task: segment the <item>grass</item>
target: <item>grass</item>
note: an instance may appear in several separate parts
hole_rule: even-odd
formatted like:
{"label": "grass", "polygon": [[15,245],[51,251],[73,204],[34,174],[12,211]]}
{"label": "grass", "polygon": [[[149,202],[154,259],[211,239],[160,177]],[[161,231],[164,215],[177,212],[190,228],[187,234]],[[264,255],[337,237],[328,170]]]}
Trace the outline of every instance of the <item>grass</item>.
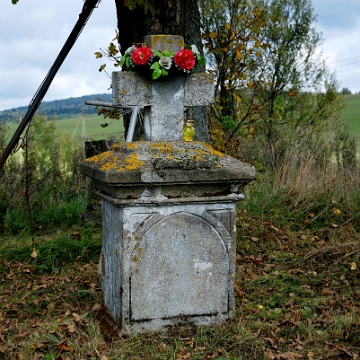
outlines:
{"label": "grass", "polygon": [[341,115],[342,120],[348,125],[352,134],[356,136],[358,144],[360,141],[360,116],[359,118],[360,110],[360,94],[355,94],[357,95],[349,95],[343,96],[346,106],[346,107],[344,111]]}
{"label": "grass", "polygon": [[2,359],[183,359],[298,359],[356,359],[360,351],[360,251],[358,246],[360,236],[352,227],[346,224],[333,228],[331,220],[322,226],[301,228],[285,225],[283,216],[253,205],[260,198],[241,203],[238,210],[238,229],[235,290],[236,298],[236,318],[222,325],[181,328],[174,328],[166,333],[149,333],[109,340],[102,332],[100,322],[102,297],[100,279],[97,273],[97,261],[99,257],[101,240],[99,232],[94,229],[74,229],[70,231],[35,238],[37,257],[31,257],[33,250],[32,239],[25,238],[19,239],[5,238],[0,249],[0,268],[2,275],[0,286],[0,355]]}
{"label": "grass", "polygon": [[[123,140],[124,134],[124,128],[121,120],[106,119],[97,115],[87,115],[83,117],[78,115],[56,121],[56,129],[61,133],[68,133],[75,139],[81,140],[83,137],[83,123],[85,128],[84,132],[86,140],[96,140],[105,139],[110,137],[114,137],[120,140]],[[9,129],[8,133],[10,137],[15,131],[18,125],[14,123],[8,123]],[[107,123],[108,125],[104,127]]]}

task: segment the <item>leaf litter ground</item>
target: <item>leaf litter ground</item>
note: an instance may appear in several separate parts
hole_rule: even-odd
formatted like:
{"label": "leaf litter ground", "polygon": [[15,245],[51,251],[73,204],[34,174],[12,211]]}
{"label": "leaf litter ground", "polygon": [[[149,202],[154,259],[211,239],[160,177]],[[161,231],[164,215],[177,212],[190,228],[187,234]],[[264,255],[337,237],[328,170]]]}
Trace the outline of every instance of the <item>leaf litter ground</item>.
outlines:
{"label": "leaf litter ground", "polygon": [[72,262],[67,262],[47,273],[39,271],[36,260],[31,258],[8,260],[0,257],[0,359],[54,359],[58,360],[81,359],[219,359],[358,359],[360,351],[360,260],[359,236],[351,227],[341,228],[328,227],[320,230],[291,230],[287,227],[277,226],[264,217],[249,217],[244,213],[239,216],[238,230],[237,271],[235,286],[236,302],[236,318],[223,325],[171,329],[168,333],[151,333],[111,340],[102,334],[99,323],[102,297],[96,262],[90,261],[78,257]]}

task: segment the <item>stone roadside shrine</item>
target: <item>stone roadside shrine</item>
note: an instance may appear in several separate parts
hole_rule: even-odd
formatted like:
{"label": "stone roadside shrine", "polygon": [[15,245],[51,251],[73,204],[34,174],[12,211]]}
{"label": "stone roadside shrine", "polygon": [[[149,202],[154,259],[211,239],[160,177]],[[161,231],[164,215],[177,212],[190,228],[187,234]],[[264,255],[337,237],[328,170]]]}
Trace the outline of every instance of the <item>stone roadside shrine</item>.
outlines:
{"label": "stone roadside shrine", "polygon": [[[236,203],[243,198],[242,192],[246,184],[255,178],[255,170],[252,166],[215,151],[206,143],[182,141],[185,108],[191,106],[209,106],[214,100],[214,85],[212,77],[205,73],[197,73],[151,81],[132,71],[113,72],[113,105],[145,106],[145,131],[146,141],[122,142],[113,146],[111,150],[89,158],[80,164],[81,172],[91,178],[102,200],[103,225],[102,272],[102,286],[107,328],[118,334],[132,334],[153,330],[165,330],[169,326],[177,325],[221,323],[234,316],[234,291],[236,236]],[[177,50],[184,46],[182,38],[177,36],[147,36],[146,41],[150,48]]]}

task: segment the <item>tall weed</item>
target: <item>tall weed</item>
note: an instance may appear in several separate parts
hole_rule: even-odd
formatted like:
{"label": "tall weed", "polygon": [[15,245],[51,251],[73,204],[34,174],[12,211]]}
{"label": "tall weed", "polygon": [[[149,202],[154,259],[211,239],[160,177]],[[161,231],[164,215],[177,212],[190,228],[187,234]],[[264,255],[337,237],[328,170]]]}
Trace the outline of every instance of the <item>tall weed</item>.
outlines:
{"label": "tall weed", "polygon": [[291,134],[286,134],[277,142],[274,150],[275,166],[268,166],[255,183],[247,188],[249,203],[260,204],[262,209],[276,208],[277,213],[291,220],[298,226],[322,226],[327,223],[336,226],[348,224],[360,229],[360,218],[359,214],[360,200],[359,190],[360,182],[360,170],[357,163],[354,138],[348,134],[346,129],[340,122],[332,121],[316,127],[299,127]]}
{"label": "tall weed", "polygon": [[79,222],[81,213],[86,206],[83,185],[83,180],[79,173],[77,164],[83,156],[83,152],[76,148],[69,134],[62,135],[56,131],[55,121],[47,121],[46,117],[35,117],[26,135],[17,152],[9,158],[0,175],[1,184],[0,191],[0,225],[3,233],[15,235],[19,233],[39,229],[47,229],[60,226],[67,227]]}

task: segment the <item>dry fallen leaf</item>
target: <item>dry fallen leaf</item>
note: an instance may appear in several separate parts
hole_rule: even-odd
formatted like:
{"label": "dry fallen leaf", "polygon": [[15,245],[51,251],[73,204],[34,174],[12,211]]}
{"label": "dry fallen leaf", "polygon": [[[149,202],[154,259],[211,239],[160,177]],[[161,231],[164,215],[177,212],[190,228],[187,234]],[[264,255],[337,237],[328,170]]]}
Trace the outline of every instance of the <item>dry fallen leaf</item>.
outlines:
{"label": "dry fallen leaf", "polygon": [[76,325],[74,324],[70,324],[68,327],[69,334],[70,333],[74,333],[76,330]]}
{"label": "dry fallen leaf", "polygon": [[325,317],[327,321],[326,325],[330,325],[334,323],[335,321],[332,315],[330,315],[327,311],[323,310],[322,313],[324,317]]}
{"label": "dry fallen leaf", "polygon": [[98,345],[98,349],[100,350],[104,350],[108,349],[108,347],[107,343],[103,341],[104,342],[99,342]]}
{"label": "dry fallen leaf", "polygon": [[274,359],[285,360],[295,360],[304,357],[300,354],[299,354],[292,352],[288,352],[280,354],[279,354],[274,357]]}
{"label": "dry fallen leaf", "polygon": [[64,340],[60,342],[57,346],[57,348],[61,350],[62,351],[67,351],[71,352],[74,351],[74,347],[68,345],[66,341]]}
{"label": "dry fallen leaf", "polygon": [[34,259],[38,257],[38,255],[36,249],[37,248],[34,248],[30,256]]}
{"label": "dry fallen leaf", "polygon": [[100,311],[102,308],[101,304],[97,303],[92,307],[92,311],[96,312],[94,311]]}
{"label": "dry fallen leaf", "polygon": [[186,360],[190,359],[191,356],[190,353],[186,353],[188,354],[182,355],[180,356],[175,359],[176,360]]}
{"label": "dry fallen leaf", "polygon": [[205,356],[205,359],[213,359],[217,357],[218,355],[217,351],[213,351],[209,353]]}
{"label": "dry fallen leaf", "polygon": [[275,357],[271,350],[267,348],[265,348],[264,351],[264,355],[266,360],[271,360],[275,359]]}
{"label": "dry fallen leaf", "polygon": [[323,288],[322,291],[322,295],[329,296],[334,294],[334,291],[330,290],[332,289],[327,288]]}

